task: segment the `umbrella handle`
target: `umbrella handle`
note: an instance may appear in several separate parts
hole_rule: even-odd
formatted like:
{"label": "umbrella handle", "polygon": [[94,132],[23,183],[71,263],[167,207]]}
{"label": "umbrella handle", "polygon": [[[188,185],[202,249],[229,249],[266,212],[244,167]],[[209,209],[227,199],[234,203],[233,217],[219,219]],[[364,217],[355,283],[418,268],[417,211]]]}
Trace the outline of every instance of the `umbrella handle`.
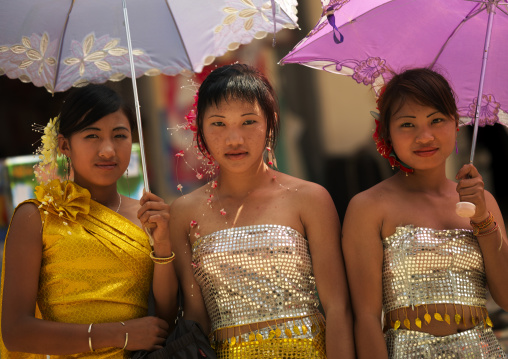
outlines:
{"label": "umbrella handle", "polygon": [[474,215],[476,211],[476,207],[473,203],[469,202],[458,202],[456,205],[456,213],[461,217],[465,217],[471,218],[469,217],[475,216]]}

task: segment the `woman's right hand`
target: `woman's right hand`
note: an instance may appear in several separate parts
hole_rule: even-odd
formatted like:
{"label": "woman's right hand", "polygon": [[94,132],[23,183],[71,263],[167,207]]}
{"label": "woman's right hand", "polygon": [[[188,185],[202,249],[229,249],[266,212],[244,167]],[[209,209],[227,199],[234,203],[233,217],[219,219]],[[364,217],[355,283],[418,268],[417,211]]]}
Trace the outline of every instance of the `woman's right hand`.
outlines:
{"label": "woman's right hand", "polygon": [[156,317],[150,316],[124,321],[125,326],[122,326],[123,333],[121,345],[121,349],[125,343],[125,333],[128,333],[128,341],[126,349],[131,351],[142,350],[153,351],[162,348],[168,335],[169,326],[166,321]]}

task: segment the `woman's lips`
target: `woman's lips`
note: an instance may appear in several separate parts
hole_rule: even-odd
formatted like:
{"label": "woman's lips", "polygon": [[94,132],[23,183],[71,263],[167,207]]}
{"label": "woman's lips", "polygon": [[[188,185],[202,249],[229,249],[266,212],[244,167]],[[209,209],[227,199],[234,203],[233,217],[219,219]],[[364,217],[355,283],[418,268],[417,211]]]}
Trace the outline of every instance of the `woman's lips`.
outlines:
{"label": "woman's lips", "polygon": [[421,148],[423,149],[415,150],[414,152],[417,156],[424,157],[429,157],[435,154],[438,150],[438,148]]}
{"label": "woman's lips", "polygon": [[240,160],[246,157],[247,153],[248,152],[238,152],[236,153],[226,153],[225,155],[228,159],[235,160]]}
{"label": "woman's lips", "polygon": [[116,168],[116,163],[100,163],[96,164],[97,167],[104,170],[111,170],[115,168]]}

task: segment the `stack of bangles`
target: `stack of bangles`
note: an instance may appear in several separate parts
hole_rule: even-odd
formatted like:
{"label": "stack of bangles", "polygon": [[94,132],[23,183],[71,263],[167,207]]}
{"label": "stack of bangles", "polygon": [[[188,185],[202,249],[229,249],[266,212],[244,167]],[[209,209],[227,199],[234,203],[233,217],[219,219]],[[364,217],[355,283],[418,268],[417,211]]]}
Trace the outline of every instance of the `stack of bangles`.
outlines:
{"label": "stack of bangles", "polygon": [[[474,223],[473,221],[470,221],[470,223],[473,228],[473,234],[477,237],[481,237],[486,236],[495,232],[499,230],[499,228],[498,224],[494,221],[494,217],[490,211],[489,212],[489,217],[484,220],[478,223]],[[501,241],[499,249],[499,251],[502,245],[503,241],[502,235],[501,237]],[[494,228],[486,229],[493,224],[494,224]]]}
{"label": "stack of bangles", "polygon": [[171,256],[167,257],[156,257],[154,252],[153,250],[150,254],[150,257],[155,264],[166,264],[170,263],[174,260],[175,256],[175,254],[176,253],[172,252]]}

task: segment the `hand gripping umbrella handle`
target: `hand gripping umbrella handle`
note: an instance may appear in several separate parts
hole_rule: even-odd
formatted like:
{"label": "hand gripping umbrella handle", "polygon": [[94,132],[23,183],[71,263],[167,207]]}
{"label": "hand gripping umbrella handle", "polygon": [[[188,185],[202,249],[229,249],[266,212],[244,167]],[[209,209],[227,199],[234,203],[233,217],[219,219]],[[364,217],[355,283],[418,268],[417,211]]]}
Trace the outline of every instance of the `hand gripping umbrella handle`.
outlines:
{"label": "hand gripping umbrella handle", "polygon": [[[487,6],[488,15],[488,20],[485,40],[484,49],[478,94],[474,122],[474,128],[470,161],[471,164],[474,158],[478,128],[478,122],[481,106],[483,91],[484,78],[487,62],[487,56],[489,48],[494,16],[495,14],[493,4],[489,2]],[[473,203],[467,202],[460,202],[456,204],[456,213],[462,217],[473,217],[476,211],[476,207]]]}
{"label": "hand gripping umbrella handle", "polygon": [[467,218],[471,218],[476,212],[476,205],[470,202],[462,201],[457,203],[456,204],[456,214],[461,217]]}

